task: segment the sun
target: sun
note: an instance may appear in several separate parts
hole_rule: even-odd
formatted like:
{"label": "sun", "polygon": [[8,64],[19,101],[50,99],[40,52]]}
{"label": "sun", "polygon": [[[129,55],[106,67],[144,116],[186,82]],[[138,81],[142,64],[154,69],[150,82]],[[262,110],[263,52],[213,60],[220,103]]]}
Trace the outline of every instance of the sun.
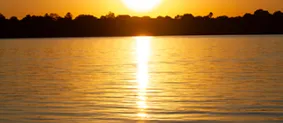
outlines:
{"label": "sun", "polygon": [[123,2],[128,8],[138,12],[146,12],[151,10],[158,6],[160,4],[161,0],[122,0]]}

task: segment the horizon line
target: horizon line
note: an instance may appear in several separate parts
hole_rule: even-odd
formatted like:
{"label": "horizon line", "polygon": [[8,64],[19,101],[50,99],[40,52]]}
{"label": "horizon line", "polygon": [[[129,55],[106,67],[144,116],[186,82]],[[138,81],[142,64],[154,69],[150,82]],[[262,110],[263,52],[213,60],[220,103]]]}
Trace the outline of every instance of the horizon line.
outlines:
{"label": "horizon line", "polygon": [[[109,12],[103,15],[98,16],[93,14],[87,14],[81,13],[83,14],[77,14],[74,16],[73,17],[75,18],[81,15],[87,15],[95,17],[99,19],[104,16],[106,16],[110,13],[112,13],[116,16],[115,17],[122,16],[138,17],[142,18],[143,17],[149,17],[153,19],[160,17],[167,17],[174,18],[178,16],[182,16],[188,14],[193,15],[195,17],[204,17],[208,15],[209,13],[206,15],[194,15],[193,13],[185,12],[182,14],[178,14],[173,16],[167,15],[149,16],[151,15],[139,15],[123,14],[118,14],[116,15],[115,12],[109,11]],[[6,17],[5,14],[4,14],[0,12],[0,15],[2,15],[8,19],[12,18],[13,17],[17,17],[18,19],[22,19],[28,16],[28,15],[31,16],[37,16],[35,17],[45,16],[46,14],[50,15],[51,14],[55,14],[59,16],[60,17],[64,17],[66,14],[71,13],[73,16],[72,12],[66,12],[64,16],[64,14],[62,15],[53,12],[40,14],[27,14],[21,17],[19,17],[14,15]],[[272,11],[270,12],[269,10],[260,8],[258,9],[256,9],[252,12],[248,12],[244,13],[241,15],[232,16],[226,15],[223,14],[223,15],[214,16],[215,18],[225,16],[230,18],[237,17],[242,17],[247,14],[254,14],[255,11],[260,10],[266,11],[270,13],[272,15],[277,12],[283,12],[283,11],[279,10]],[[214,14],[216,14],[213,12],[209,12]]]}

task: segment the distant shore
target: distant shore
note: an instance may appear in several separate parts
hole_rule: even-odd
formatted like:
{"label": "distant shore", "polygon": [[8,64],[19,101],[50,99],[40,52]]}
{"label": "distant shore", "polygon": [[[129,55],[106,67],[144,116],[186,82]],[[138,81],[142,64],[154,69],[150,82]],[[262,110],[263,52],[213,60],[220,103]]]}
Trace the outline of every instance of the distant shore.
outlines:
{"label": "distant shore", "polygon": [[148,16],[140,17],[125,15],[120,15],[116,16],[113,12],[99,18],[91,15],[80,15],[74,18],[71,13],[68,13],[63,17],[53,13],[42,16],[35,16],[28,15],[20,20],[16,17],[12,17],[8,19],[0,13],[0,39],[9,38],[42,38],[87,37],[103,37],[138,36],[172,36],[195,35],[251,35],[274,34],[283,34],[283,14],[281,11],[277,11],[272,14],[265,10],[259,9],[252,14],[248,13],[242,16],[234,17],[222,16],[214,17],[212,12],[205,16],[195,16],[191,14],[178,15],[174,18],[167,16],[160,16],[156,18],[152,18]]}
{"label": "distant shore", "polygon": [[146,36],[155,37],[172,36],[270,36],[272,35],[277,36],[282,35],[283,37],[283,33],[281,34],[204,34],[188,35],[125,35],[109,36],[80,36],[74,37],[70,36],[62,37],[14,37],[0,38],[1,39],[29,39],[46,38],[107,38],[124,37],[131,37]]}

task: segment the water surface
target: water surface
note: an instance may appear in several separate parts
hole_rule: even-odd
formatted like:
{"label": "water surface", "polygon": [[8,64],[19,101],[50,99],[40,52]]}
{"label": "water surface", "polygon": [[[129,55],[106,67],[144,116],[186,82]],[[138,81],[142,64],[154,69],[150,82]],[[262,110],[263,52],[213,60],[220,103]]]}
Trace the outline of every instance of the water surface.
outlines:
{"label": "water surface", "polygon": [[283,122],[283,35],[275,36],[195,36],[173,37],[128,37],[106,38],[66,38],[44,39],[0,39],[0,123],[41,123],[57,123],[84,122],[84,123],[117,121],[124,122],[136,121],[143,122],[157,121],[170,122],[252,122]]}

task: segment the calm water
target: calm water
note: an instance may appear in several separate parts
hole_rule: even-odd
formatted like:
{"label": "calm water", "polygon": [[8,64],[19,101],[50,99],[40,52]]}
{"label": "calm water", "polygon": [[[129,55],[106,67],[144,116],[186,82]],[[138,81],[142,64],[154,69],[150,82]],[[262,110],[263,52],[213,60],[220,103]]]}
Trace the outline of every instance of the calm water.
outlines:
{"label": "calm water", "polygon": [[196,122],[200,121],[211,122],[227,122],[231,121],[240,122],[283,122],[283,36],[200,36],[178,37],[130,37],[108,38],[72,38],[50,39],[30,39],[0,40],[0,123],[42,123],[88,123],[104,121],[118,121],[123,122],[127,121],[150,122],[162,121],[167,122]]}

